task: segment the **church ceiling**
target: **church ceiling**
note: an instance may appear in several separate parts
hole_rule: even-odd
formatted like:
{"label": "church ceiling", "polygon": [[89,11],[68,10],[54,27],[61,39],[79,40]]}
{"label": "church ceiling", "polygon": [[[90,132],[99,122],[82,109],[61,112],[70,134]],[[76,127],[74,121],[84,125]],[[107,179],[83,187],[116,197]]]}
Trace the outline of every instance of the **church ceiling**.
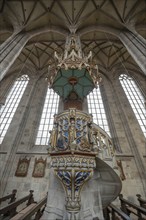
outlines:
{"label": "church ceiling", "polygon": [[13,68],[18,68],[22,69],[25,65],[29,66],[35,69],[40,69],[46,71],[49,64],[54,61],[54,50],[58,51],[58,53],[62,53],[64,50],[66,36],[72,32],[74,32],[80,35],[82,44],[82,49],[85,54],[92,50],[93,54],[93,58],[98,64],[100,71],[105,70],[113,70],[121,67],[126,70],[136,70],[140,71],[137,65],[121,42],[113,32],[118,30],[120,32],[125,29],[132,31],[136,30],[140,34],[146,39],[146,17],[145,12],[146,8],[146,4],[145,0],[2,0],[0,3],[0,43],[2,44],[13,32],[18,33],[21,31],[28,33],[32,36],[25,46],[21,53],[15,62]]}

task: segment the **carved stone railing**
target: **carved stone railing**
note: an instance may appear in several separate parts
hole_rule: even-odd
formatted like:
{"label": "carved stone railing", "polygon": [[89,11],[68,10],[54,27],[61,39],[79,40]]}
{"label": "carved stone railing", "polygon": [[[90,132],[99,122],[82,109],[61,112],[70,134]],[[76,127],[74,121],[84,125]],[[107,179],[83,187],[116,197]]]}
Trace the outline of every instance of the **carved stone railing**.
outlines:
{"label": "carved stone railing", "polygon": [[105,162],[114,169],[116,168],[117,170],[117,165],[115,155],[115,150],[111,139],[107,133],[104,130],[94,123],[93,123],[92,127],[92,131],[94,140],[93,143],[93,147],[98,153],[98,155],[97,156]]}

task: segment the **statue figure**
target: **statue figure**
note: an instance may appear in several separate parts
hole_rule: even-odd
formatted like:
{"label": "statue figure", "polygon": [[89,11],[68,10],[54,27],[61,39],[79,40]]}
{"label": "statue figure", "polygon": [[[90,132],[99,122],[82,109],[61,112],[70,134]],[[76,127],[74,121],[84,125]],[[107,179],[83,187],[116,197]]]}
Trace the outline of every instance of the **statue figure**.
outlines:
{"label": "statue figure", "polygon": [[[103,147],[103,154],[104,158],[110,157],[109,156],[109,154],[107,145],[103,144],[102,149]],[[103,142],[102,141],[102,143],[103,143]]]}
{"label": "statue figure", "polygon": [[61,131],[60,131],[58,136],[57,145],[57,149],[60,150],[66,150],[66,145],[64,136],[63,136]]}
{"label": "statue figure", "polygon": [[77,150],[78,146],[76,142],[76,139],[74,139],[74,140],[70,145],[71,152],[72,151]]}
{"label": "statue figure", "polygon": [[99,140],[97,136],[97,132],[93,131],[92,136],[93,134],[92,138],[93,142],[93,148],[94,152],[99,152],[100,149],[99,144]]}
{"label": "statue figure", "polygon": [[57,128],[56,124],[51,132],[50,130],[50,135],[49,144],[52,148],[53,150],[56,146],[57,136]]}
{"label": "statue figure", "polygon": [[76,138],[76,133],[75,120],[76,119],[72,118],[70,119],[69,132],[69,144],[71,144]]}
{"label": "statue figure", "polygon": [[81,140],[80,144],[79,149],[85,151],[91,151],[91,147],[87,139],[87,137],[83,136],[81,139]]}
{"label": "statue figure", "polygon": [[94,132],[92,127],[92,123],[89,123],[88,126],[88,131],[89,141],[91,144],[95,142],[94,138],[96,137],[93,135],[93,131]]}

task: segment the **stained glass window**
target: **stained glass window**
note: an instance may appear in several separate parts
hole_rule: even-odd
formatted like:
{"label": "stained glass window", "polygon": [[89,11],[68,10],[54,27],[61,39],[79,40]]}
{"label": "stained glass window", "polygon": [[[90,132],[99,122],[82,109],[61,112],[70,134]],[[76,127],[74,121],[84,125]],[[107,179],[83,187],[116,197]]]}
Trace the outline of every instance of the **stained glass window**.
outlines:
{"label": "stained glass window", "polygon": [[106,116],[104,107],[102,98],[100,88],[95,89],[87,96],[88,106],[89,113],[93,115],[93,122],[95,123],[108,133],[110,136],[110,134],[107,118]]}
{"label": "stained glass window", "polygon": [[14,83],[7,97],[5,104],[1,106],[0,111],[0,144],[1,144],[3,140],[11,122],[16,110],[24,92],[26,87],[29,80],[28,76],[26,75],[22,75],[21,77],[17,78],[17,79]]}
{"label": "stained glass window", "polygon": [[48,142],[50,134],[49,131],[52,130],[53,126],[54,116],[54,114],[58,113],[59,96],[51,89],[48,88],[47,92],[43,109],[42,114],[38,131],[35,145],[48,145]]}
{"label": "stained glass window", "polygon": [[119,78],[121,84],[123,88],[131,106],[136,117],[143,132],[146,137],[146,119],[145,102],[144,97],[139,88],[135,82],[133,78],[125,74],[121,74]]}

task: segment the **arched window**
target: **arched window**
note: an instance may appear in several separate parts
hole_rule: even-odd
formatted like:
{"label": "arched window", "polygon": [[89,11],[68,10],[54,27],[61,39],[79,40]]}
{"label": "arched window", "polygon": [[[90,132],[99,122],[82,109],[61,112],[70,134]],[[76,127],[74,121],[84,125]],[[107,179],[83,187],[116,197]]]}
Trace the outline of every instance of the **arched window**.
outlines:
{"label": "arched window", "polygon": [[53,90],[48,87],[48,88],[46,96],[44,105],[42,114],[38,131],[35,145],[48,145],[48,142],[50,134],[49,131],[52,130],[53,126],[54,116],[58,111],[59,97]]}
{"label": "arched window", "polygon": [[134,81],[133,78],[125,74],[121,74],[119,78],[121,84],[123,88],[131,106],[139,123],[144,134],[146,137],[146,128],[145,105],[145,101],[143,96],[140,90],[137,85]]}
{"label": "arched window", "polygon": [[0,125],[1,123],[0,130],[0,144],[1,144],[8,129],[14,115],[20,101],[24,92],[26,87],[29,80],[28,76],[26,75],[22,75],[21,77],[17,78],[17,79],[14,83],[6,99],[6,101],[4,105],[0,107]]}
{"label": "arched window", "polygon": [[104,107],[101,94],[100,89],[100,88],[95,89],[87,96],[88,106],[89,113],[93,115],[93,122],[97,124],[98,125],[110,135],[110,133],[108,124],[106,116]]}

